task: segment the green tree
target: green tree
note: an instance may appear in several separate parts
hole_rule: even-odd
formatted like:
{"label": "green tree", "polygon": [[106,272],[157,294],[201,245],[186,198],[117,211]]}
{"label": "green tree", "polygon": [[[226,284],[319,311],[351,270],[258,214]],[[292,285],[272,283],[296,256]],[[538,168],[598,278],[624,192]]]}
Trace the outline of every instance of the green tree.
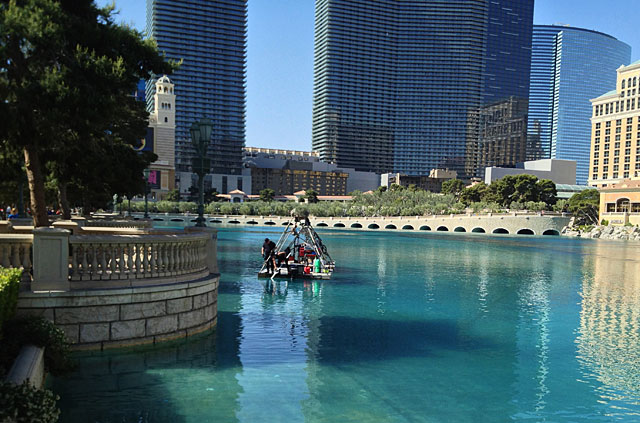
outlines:
{"label": "green tree", "polygon": [[444,182],[442,184],[441,192],[444,194],[451,194],[458,198],[459,198],[462,192],[465,188],[464,182],[458,179],[452,179]]}
{"label": "green tree", "polygon": [[588,189],[573,195],[569,200],[567,209],[575,217],[574,225],[597,225],[598,223],[600,195],[597,189]]}
{"label": "green tree", "polygon": [[460,195],[459,201],[468,206],[473,203],[484,201],[485,198],[489,191],[488,185],[482,182],[463,189],[462,193]]}
{"label": "green tree", "polygon": [[274,190],[269,188],[265,188],[259,192],[260,197],[259,197],[261,201],[270,202],[274,200],[275,196],[275,192]]}
{"label": "green tree", "polygon": [[549,206],[555,205],[557,201],[557,193],[556,184],[552,181],[548,179],[542,179],[537,182],[539,195],[538,201],[541,201],[545,203]]}
{"label": "green tree", "polygon": [[[152,73],[169,73],[176,67],[164,61],[151,40],[142,40],[142,34],[127,26],[115,24],[112,16],[113,6],[99,9],[92,0],[24,0],[3,2],[0,8],[0,113],[4,118],[0,121],[0,141],[11,150],[22,152],[28,180],[35,226],[47,226],[48,222],[45,198],[45,162],[53,157],[49,153],[57,151],[62,152],[82,146],[88,154],[96,143],[107,146],[124,145],[128,146],[144,136],[148,115],[143,104],[134,100],[131,95],[140,79],[150,77]],[[115,163],[122,157],[104,157],[105,162]],[[87,166],[83,160],[73,163],[76,169]],[[61,182],[68,173],[62,172],[54,176]],[[130,149],[128,161],[138,156]],[[142,170],[133,179],[142,180]],[[125,150],[104,148],[104,152]],[[124,183],[124,176],[118,175]]]}
{"label": "green tree", "polygon": [[311,189],[305,191],[305,195],[304,197],[307,201],[307,202],[312,204],[317,203],[318,203],[318,194],[315,190]]}
{"label": "green tree", "polygon": [[516,176],[515,177],[514,190],[511,199],[520,203],[535,202],[539,200],[538,182],[538,178],[535,176],[527,174],[521,174]]}
{"label": "green tree", "polygon": [[179,201],[179,193],[178,189],[175,189],[171,190],[166,194],[165,199],[167,201],[176,202],[174,201]]}
{"label": "green tree", "polygon": [[508,206],[513,201],[513,197],[515,192],[515,184],[516,180],[514,176],[508,175],[504,177],[491,183],[489,187],[491,193],[494,201],[498,202],[501,206]]}
{"label": "green tree", "polygon": [[214,187],[205,191],[204,198],[205,203],[209,203],[214,202],[219,200],[217,191]]}

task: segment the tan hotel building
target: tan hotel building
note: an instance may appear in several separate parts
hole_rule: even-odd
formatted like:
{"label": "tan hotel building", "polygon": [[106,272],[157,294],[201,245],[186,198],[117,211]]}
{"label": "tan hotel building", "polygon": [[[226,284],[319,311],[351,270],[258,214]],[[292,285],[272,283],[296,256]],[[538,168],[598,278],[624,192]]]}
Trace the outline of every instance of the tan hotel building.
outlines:
{"label": "tan hotel building", "polygon": [[640,60],[626,66],[622,66],[617,69],[617,78],[616,89],[596,98],[591,100],[593,110],[591,119],[592,127],[590,159],[590,170],[588,184],[592,186],[601,188],[640,175]]}

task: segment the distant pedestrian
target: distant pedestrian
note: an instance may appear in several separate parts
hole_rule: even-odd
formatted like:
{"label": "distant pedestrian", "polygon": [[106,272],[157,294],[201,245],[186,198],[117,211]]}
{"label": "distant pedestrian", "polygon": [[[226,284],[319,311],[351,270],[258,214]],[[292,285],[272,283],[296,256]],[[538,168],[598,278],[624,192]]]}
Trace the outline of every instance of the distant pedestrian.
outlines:
{"label": "distant pedestrian", "polygon": [[18,218],[19,216],[18,211],[15,207],[13,208],[12,208],[10,213],[8,217],[9,220]]}

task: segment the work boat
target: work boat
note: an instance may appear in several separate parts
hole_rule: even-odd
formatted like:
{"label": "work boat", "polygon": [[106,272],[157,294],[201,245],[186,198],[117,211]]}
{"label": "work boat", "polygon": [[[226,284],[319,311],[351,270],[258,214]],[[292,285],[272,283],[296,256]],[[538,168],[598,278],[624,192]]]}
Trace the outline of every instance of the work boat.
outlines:
{"label": "work boat", "polygon": [[[288,222],[276,245],[273,257],[265,260],[258,274],[258,278],[283,279],[330,279],[336,264],[328,253],[326,247],[312,226],[307,215],[299,215],[294,212],[292,220]],[[275,272],[269,272],[267,264],[269,260],[275,260]]]}

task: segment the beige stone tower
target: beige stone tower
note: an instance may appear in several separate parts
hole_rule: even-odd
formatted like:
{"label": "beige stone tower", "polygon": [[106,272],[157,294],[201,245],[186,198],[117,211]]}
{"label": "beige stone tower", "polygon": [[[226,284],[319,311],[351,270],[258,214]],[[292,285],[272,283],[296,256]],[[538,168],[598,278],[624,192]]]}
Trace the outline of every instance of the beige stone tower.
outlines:
{"label": "beige stone tower", "polygon": [[155,199],[162,199],[167,192],[175,188],[175,102],[174,85],[166,75],[159,78],[156,83],[156,91],[154,97],[154,112],[150,115],[149,126],[153,132],[153,152],[158,156],[158,160],[150,165],[151,172],[149,180],[151,197]]}

